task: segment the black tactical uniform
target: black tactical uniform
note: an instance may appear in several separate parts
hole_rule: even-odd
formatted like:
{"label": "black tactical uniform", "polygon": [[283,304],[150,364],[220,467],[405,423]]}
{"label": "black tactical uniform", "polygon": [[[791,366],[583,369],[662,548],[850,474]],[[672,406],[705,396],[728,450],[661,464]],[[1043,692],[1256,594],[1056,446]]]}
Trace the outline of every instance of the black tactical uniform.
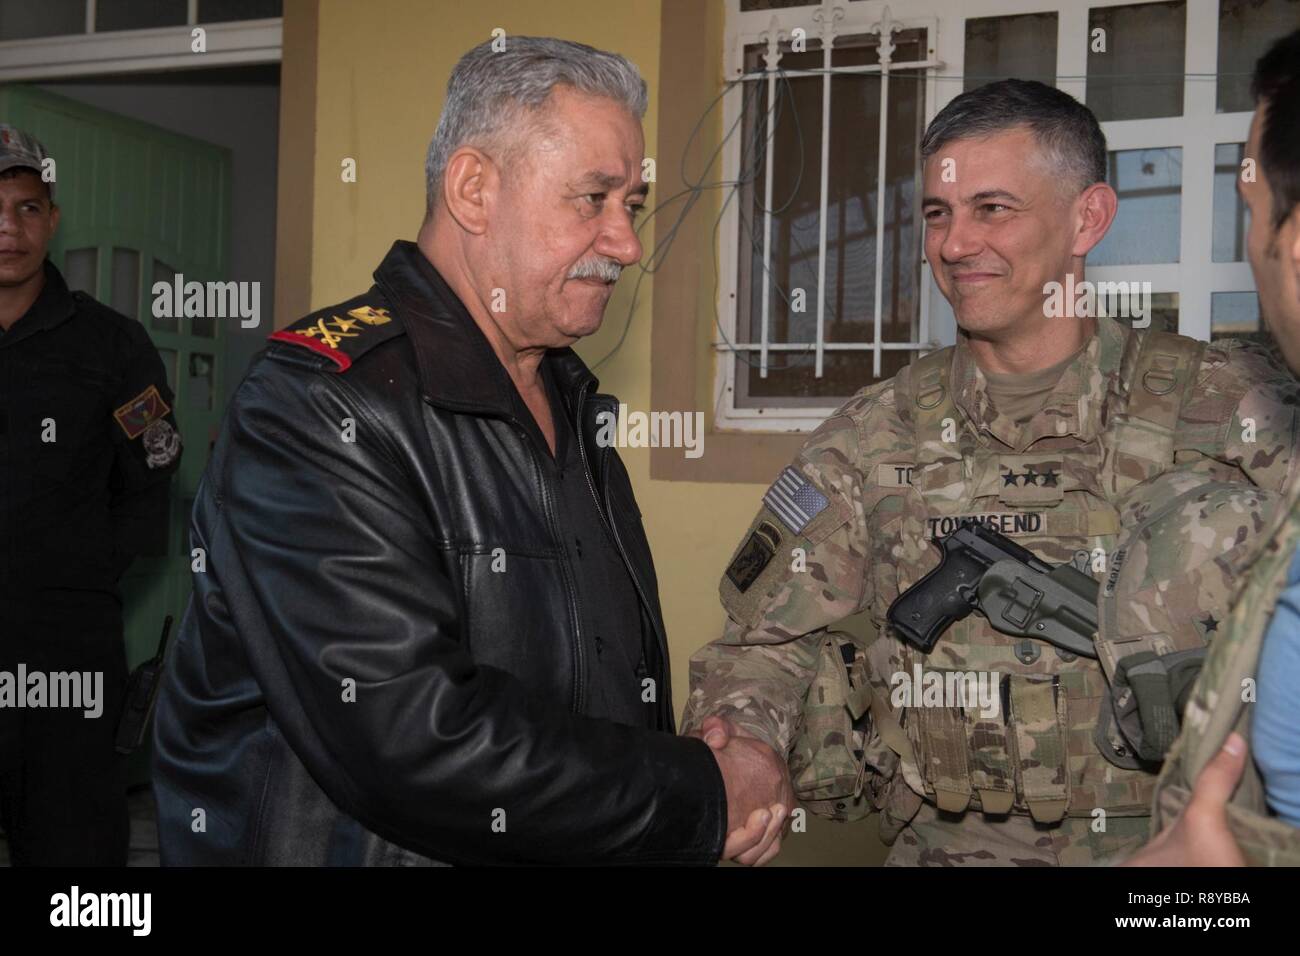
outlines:
{"label": "black tactical uniform", "polygon": [[[162,361],[142,326],[80,292],[71,293],[58,270],[46,261],[44,287],[30,309],[0,336],[0,816],[14,863],[125,865],[128,834],[124,779],[113,738],[127,680],[118,579],[135,555],[165,553],[168,483],[180,460],[180,443]],[[33,706],[32,673],[103,672],[99,717],[86,717],[86,708]]]}

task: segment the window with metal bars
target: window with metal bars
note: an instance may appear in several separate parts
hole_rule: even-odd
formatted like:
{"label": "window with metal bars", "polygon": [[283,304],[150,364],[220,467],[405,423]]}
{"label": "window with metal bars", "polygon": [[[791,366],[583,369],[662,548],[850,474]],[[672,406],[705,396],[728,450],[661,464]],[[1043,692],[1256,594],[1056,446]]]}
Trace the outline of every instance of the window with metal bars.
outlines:
{"label": "window with metal bars", "polygon": [[924,346],[918,144],[925,120],[925,71],[931,67],[926,29],[886,20],[884,29],[835,32],[833,23],[814,38],[777,27],[743,47],[734,225],[736,240],[734,316],[724,328],[729,410],[736,414],[824,414],[864,385],[894,375]]}
{"label": "window with metal bars", "polygon": [[[1120,213],[1104,241],[1087,257],[1091,281],[1146,281],[1152,286],[1150,324],[1206,339],[1228,335],[1266,340],[1244,251],[1245,211],[1235,187],[1250,114],[1249,73],[1270,42],[1300,24],[1300,0],[912,0],[892,23],[888,4],[864,0],[729,0],[727,75],[741,91],[729,117],[740,119],[729,178],[737,188],[721,221],[715,418],[722,428],[807,431],[854,391],[893,374],[923,349],[952,341],[952,314],[927,274],[914,207],[920,172],[916,150],[925,122],[957,93],[1009,75],[1054,83],[1093,108],[1110,143],[1108,179],[1120,196]],[[881,68],[881,21],[887,22],[893,47],[887,70]]]}

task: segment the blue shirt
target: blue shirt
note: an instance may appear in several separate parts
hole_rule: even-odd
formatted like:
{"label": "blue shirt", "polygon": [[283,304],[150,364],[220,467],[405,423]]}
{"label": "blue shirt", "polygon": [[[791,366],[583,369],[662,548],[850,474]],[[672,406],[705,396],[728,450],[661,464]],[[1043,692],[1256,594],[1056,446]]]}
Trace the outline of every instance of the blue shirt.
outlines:
{"label": "blue shirt", "polygon": [[1255,761],[1262,775],[1268,804],[1280,817],[1292,826],[1300,827],[1300,548],[1288,569],[1287,586],[1280,596],[1264,639],[1258,668],[1257,699],[1251,735]]}

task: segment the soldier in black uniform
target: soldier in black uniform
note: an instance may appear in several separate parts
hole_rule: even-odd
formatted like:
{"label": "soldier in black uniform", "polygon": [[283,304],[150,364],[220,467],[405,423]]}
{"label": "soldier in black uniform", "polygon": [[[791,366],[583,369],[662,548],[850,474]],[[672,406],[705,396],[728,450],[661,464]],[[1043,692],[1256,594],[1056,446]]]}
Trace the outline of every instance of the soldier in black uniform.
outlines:
{"label": "soldier in black uniform", "polygon": [[[60,272],[45,257],[59,218],[52,183],[45,181],[46,151],[32,136],[0,124],[0,818],[14,865],[125,865],[129,832],[123,769],[113,744],[127,679],[119,579],[135,554],[165,553],[168,479],[178,466],[181,449],[162,361],[142,326],[80,292],[70,292]],[[53,673],[102,674],[102,690],[94,707],[53,707]],[[44,705],[36,689],[42,678],[46,674]]]}

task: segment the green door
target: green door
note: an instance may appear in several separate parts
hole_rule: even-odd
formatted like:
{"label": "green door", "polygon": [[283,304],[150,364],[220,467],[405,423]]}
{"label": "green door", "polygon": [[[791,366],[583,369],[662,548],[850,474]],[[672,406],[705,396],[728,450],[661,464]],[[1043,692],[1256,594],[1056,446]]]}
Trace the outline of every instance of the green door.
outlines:
{"label": "green door", "polygon": [[[230,152],[226,149],[30,87],[0,84],[0,121],[33,133],[56,162],[56,198],[62,217],[49,254],[72,288],[79,289],[144,324],[161,355],[175,399],[175,414],[185,446],[181,468],[173,480],[166,555],[137,558],[122,581],[128,665],[133,666],[154,653],[163,618],[174,615],[174,635],[190,593],[189,514],[221,414],[223,323],[237,319],[155,318],[152,313],[152,284],[183,274],[186,282],[226,280],[230,215]],[[147,754],[138,754],[131,768],[132,783],[146,780]]]}

